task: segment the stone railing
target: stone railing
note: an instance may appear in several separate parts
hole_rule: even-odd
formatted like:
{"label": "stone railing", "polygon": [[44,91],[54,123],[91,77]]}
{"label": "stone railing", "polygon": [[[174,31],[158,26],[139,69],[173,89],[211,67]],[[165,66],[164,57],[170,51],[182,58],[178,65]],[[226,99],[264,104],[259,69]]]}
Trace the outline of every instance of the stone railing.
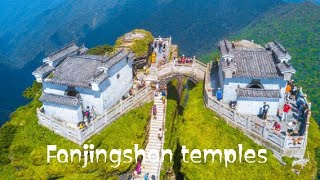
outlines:
{"label": "stone railing", "polygon": [[183,64],[179,64],[174,62],[170,62],[162,65],[157,68],[157,75],[158,79],[162,79],[167,78],[171,76],[175,76],[179,75],[192,77],[196,79],[202,80],[204,77],[206,71],[207,65],[203,63],[196,60],[194,60],[193,63]]}
{"label": "stone railing", "polygon": [[306,131],[304,136],[290,136],[284,135],[280,133],[275,133],[272,129],[268,129],[265,124],[261,121],[254,119],[249,116],[245,116],[238,113],[233,109],[221,102],[217,101],[215,97],[212,94],[210,83],[211,82],[209,73],[210,65],[209,65],[206,72],[204,86],[204,100],[207,107],[214,111],[219,115],[230,125],[244,132],[246,135],[257,143],[263,145],[273,151],[275,155],[279,157],[284,156],[289,156],[297,158],[303,158],[305,153],[307,142],[307,135],[308,131],[310,114],[308,116],[306,120]]}
{"label": "stone railing", "polygon": [[107,111],[101,116],[99,116],[89,124],[86,128],[82,129],[76,129],[69,127],[66,123],[53,118],[53,117],[48,116],[40,109],[37,110],[38,119],[40,124],[48,128],[58,134],[80,145],[82,144],[93,135],[101,131],[105,127],[124,114],[130,110],[152,100],[153,91],[149,87],[145,87],[132,96],[120,102],[116,105]]}

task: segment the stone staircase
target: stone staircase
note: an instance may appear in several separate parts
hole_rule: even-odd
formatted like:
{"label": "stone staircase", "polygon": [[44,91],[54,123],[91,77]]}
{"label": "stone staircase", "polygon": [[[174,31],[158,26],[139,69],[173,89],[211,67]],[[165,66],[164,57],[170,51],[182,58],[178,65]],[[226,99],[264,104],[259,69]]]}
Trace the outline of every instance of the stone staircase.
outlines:
{"label": "stone staircase", "polygon": [[[150,126],[148,142],[145,150],[147,155],[149,153],[151,149],[156,150],[160,152],[163,147],[164,139],[164,130],[165,116],[165,103],[164,105],[161,99],[161,95],[159,94],[158,96],[154,97],[154,104],[157,108],[157,113],[155,118],[152,114],[152,116]],[[147,173],[149,173],[149,178],[152,179],[151,177],[154,175],[156,180],[158,180],[159,179],[162,162],[161,161],[161,154],[159,154],[160,161],[156,163],[155,163],[148,161],[148,158],[144,158],[146,159],[142,162],[142,171],[141,175],[143,175],[143,176]],[[162,140],[160,141],[158,137],[158,133],[160,127],[161,128],[163,133]]]}

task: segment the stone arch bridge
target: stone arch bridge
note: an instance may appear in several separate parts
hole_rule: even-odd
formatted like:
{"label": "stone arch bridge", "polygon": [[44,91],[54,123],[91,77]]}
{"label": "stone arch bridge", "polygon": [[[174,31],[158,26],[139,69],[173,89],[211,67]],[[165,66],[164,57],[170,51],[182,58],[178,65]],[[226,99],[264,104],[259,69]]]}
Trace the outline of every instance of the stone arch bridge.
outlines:
{"label": "stone arch bridge", "polygon": [[156,79],[154,80],[160,82],[160,84],[166,84],[170,81],[175,78],[187,78],[192,81],[192,82],[197,83],[205,78],[205,74],[207,69],[207,65],[199,61],[195,60],[194,61],[193,63],[185,64],[179,64],[174,62],[170,62],[161,66],[158,67],[155,75]]}

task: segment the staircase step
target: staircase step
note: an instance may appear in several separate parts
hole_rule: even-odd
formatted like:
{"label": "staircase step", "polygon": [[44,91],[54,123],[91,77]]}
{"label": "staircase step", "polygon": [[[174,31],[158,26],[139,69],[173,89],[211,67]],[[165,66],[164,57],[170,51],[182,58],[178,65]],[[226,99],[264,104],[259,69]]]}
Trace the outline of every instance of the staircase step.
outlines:
{"label": "staircase step", "polygon": [[[166,104],[163,103],[161,94],[158,96],[154,97],[154,105],[155,105],[157,109],[157,113],[154,117],[152,114],[152,119],[151,119],[149,132],[148,143],[145,149],[146,155],[147,153],[148,155],[151,150],[156,150],[160,152],[163,146],[164,141],[162,138],[161,142],[158,137],[158,132],[160,128],[163,129],[164,122],[166,114],[165,113],[165,108]],[[159,170],[161,167],[161,163],[155,163],[149,162],[147,158],[142,164],[142,175],[149,173],[149,178],[153,175],[155,175],[157,180],[159,175]],[[161,156],[159,153],[159,158],[161,158]]]}
{"label": "staircase step", "polygon": [[161,147],[160,141],[159,140],[155,140],[158,141],[153,143],[149,141],[148,146],[147,144],[146,150],[149,150],[154,149],[159,150]]}

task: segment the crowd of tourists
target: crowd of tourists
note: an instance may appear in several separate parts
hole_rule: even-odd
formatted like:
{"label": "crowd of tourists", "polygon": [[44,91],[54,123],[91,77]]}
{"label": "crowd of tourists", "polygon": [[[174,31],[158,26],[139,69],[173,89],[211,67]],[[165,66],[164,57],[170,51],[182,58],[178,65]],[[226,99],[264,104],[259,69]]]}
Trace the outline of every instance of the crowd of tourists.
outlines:
{"label": "crowd of tourists", "polygon": [[91,109],[88,105],[85,110],[81,113],[83,113],[83,118],[84,116],[83,122],[79,122],[78,127],[81,129],[85,128],[87,125],[95,119],[96,115],[93,106]]}
{"label": "crowd of tourists", "polygon": [[[284,122],[286,125],[286,130],[288,135],[294,135],[298,134],[302,135],[304,134],[307,117],[310,112],[309,106],[306,100],[306,95],[303,95],[302,88],[295,85],[294,80],[289,80],[285,88],[285,102],[283,106],[278,110],[279,121],[276,120],[273,125],[272,128],[276,133],[280,133],[282,129],[281,122]],[[260,112],[258,116],[266,123],[268,118],[268,112],[271,106],[266,102],[264,102],[262,108],[261,106]],[[218,88],[215,94],[218,101],[221,101],[223,97],[222,89]],[[236,109],[237,101],[230,101],[229,106],[232,109]]]}
{"label": "crowd of tourists", "polygon": [[175,57],[173,59],[174,64],[191,64],[195,61],[195,57],[191,58],[189,57],[185,57],[185,55],[183,55],[179,58]]}
{"label": "crowd of tourists", "polygon": [[[290,80],[287,84],[285,90],[285,102],[282,108],[279,112],[278,115],[282,114],[281,115],[280,121],[284,121],[287,125],[287,129],[286,134],[290,136],[293,135],[298,135],[298,134],[302,135],[304,134],[307,117],[310,112],[309,106],[305,98],[306,98],[302,91],[302,88],[295,85],[294,80]],[[273,126],[273,130],[278,133],[281,131],[281,126],[279,122],[275,122]],[[293,119],[289,119],[288,117],[291,112]],[[266,118],[267,114],[267,110],[265,113],[265,117],[263,118]],[[298,125],[301,124],[303,125]]]}
{"label": "crowd of tourists", "polygon": [[152,44],[152,48],[154,52],[163,53],[165,53],[167,50],[169,43],[168,41],[164,40],[160,37],[159,38],[159,39],[153,42],[155,43]]}

